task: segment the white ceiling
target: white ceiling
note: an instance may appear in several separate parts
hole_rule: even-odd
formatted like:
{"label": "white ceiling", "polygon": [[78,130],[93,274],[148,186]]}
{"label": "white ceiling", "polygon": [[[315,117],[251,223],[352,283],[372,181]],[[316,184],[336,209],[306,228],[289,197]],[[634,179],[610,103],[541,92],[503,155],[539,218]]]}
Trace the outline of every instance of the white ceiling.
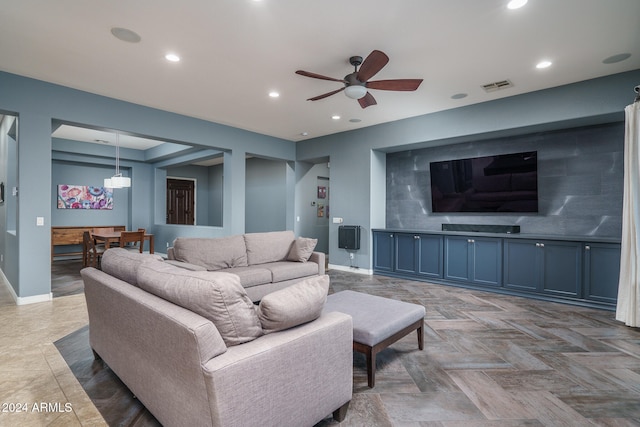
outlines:
{"label": "white ceiling", "polygon": [[[506,9],[507,0],[260,0],[155,0],[151,2],[124,0],[24,0],[0,2],[0,70],[294,141],[301,140],[500,98],[640,68],[640,0],[531,0],[519,10]],[[340,93],[314,103],[305,99],[339,88],[341,83],[307,78],[293,73],[300,69],[341,79],[353,70],[347,59],[355,55],[366,57],[374,48],[384,51],[391,60],[372,80],[422,77],[425,81],[416,92],[371,91],[379,104],[365,109]],[[115,38],[110,31],[114,27],[124,27],[141,35],[141,43],[128,43]],[[481,85],[507,79],[514,83],[512,88],[486,94]],[[603,59],[628,52],[631,57],[619,63],[605,64]],[[169,63],[163,56],[170,51],[182,56],[180,63]],[[554,64],[543,71],[535,68],[536,63],[546,58]],[[282,95],[275,100],[267,95],[274,89]],[[469,94],[464,99],[451,99],[457,93]],[[330,116],[340,114],[341,120],[332,120]],[[629,99],[633,101],[633,88],[629,88]]]}

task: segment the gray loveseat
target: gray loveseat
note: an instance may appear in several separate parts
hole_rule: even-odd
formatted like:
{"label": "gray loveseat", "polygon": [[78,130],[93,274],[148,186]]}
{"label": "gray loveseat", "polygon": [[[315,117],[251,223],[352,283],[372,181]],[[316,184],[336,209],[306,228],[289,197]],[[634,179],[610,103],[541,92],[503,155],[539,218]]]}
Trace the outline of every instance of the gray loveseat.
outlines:
{"label": "gray loveseat", "polygon": [[82,270],[90,325],[90,344],[96,356],[102,358],[154,416],[165,426],[266,426],[291,427],[312,426],[332,414],[338,422],[344,418],[352,393],[352,318],[342,313],[321,313],[328,288],[328,276],[317,276],[264,297],[259,306],[251,303],[235,274],[193,271],[173,266],[152,255],[129,252],[115,247],[104,253],[101,271],[91,267]]}
{"label": "gray loveseat", "polygon": [[167,252],[168,262],[183,268],[194,270],[226,272],[238,275],[251,301],[259,301],[263,296],[312,276],[325,275],[325,253],[313,252],[317,240],[301,237],[296,239],[293,231],[278,231],[276,232],[252,233],[216,238],[202,238],[180,237],[174,240],[173,245]]}

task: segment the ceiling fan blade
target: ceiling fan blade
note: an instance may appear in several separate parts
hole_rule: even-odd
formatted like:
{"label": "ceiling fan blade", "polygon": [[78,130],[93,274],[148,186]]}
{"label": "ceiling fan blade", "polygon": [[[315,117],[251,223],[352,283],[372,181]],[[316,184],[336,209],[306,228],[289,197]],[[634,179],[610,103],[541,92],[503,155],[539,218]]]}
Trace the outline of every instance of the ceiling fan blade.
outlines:
{"label": "ceiling fan blade", "polygon": [[389,60],[388,56],[384,53],[378,50],[373,50],[369,55],[363,62],[360,67],[357,77],[360,82],[366,82],[383,68],[387,64]]}
{"label": "ceiling fan blade", "polygon": [[367,82],[365,85],[368,89],[388,90],[393,91],[415,91],[419,87],[423,80],[424,79],[398,79],[396,80],[383,80]]}
{"label": "ceiling fan blade", "polygon": [[294,73],[304,76],[319,79],[331,81],[342,82],[344,82],[344,79],[338,79],[321,75],[314,73],[301,70],[298,70]]}
{"label": "ceiling fan blade", "polygon": [[344,91],[345,87],[342,87],[342,88],[323,94],[312,98],[306,99],[309,101],[314,101],[318,100],[323,99],[339,92]]}
{"label": "ceiling fan blade", "polygon": [[360,105],[363,109],[368,107],[369,106],[376,105],[377,103],[374,97],[368,92],[367,93],[363,98],[358,99],[358,101]]}

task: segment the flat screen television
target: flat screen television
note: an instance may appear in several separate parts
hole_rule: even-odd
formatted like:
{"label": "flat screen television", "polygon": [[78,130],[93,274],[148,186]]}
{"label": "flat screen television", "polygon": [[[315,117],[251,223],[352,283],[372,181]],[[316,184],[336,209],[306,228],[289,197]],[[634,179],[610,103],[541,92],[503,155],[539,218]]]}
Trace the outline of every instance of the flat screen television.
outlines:
{"label": "flat screen television", "polygon": [[437,213],[467,212],[524,213],[538,213],[537,156],[536,151],[461,159],[431,162],[430,165],[432,212]]}

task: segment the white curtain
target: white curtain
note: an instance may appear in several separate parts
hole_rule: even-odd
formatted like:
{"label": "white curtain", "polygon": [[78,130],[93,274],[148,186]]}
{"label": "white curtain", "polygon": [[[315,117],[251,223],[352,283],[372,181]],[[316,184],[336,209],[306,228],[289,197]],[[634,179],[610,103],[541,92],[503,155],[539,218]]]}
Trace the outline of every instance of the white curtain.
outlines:
{"label": "white curtain", "polygon": [[625,119],[624,178],[624,193],[622,219],[621,259],[616,316],[617,320],[624,322],[627,326],[640,327],[640,240],[639,236],[640,228],[640,117],[640,100],[625,108]]}

